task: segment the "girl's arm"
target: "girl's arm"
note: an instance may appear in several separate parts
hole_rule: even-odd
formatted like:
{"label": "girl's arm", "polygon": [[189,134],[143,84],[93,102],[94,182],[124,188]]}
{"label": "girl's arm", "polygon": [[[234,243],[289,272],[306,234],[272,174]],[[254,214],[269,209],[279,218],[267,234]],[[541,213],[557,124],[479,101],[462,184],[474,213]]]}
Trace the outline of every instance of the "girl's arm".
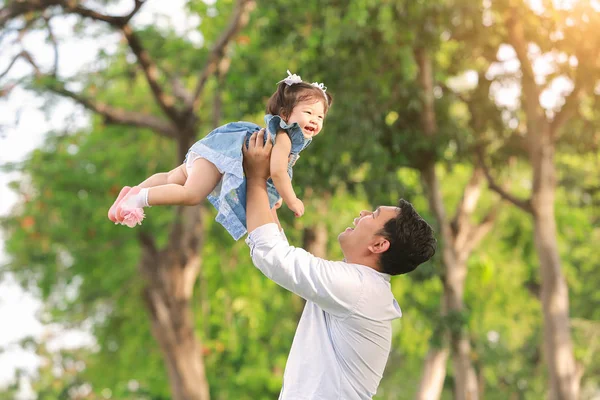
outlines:
{"label": "girl's arm", "polygon": [[290,205],[297,200],[291,181],[287,171],[288,159],[291,149],[291,141],[287,133],[283,131],[277,133],[276,139],[271,156],[270,169],[271,177],[276,188],[286,204]]}

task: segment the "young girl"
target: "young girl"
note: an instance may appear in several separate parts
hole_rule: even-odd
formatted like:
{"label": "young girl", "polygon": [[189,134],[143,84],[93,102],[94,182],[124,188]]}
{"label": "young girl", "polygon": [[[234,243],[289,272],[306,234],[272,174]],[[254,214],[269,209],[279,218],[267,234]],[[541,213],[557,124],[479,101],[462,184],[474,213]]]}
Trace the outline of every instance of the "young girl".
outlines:
{"label": "young girl", "polygon": [[[182,165],[169,172],[155,174],[137,186],[123,188],[107,214],[111,221],[133,227],[141,223],[144,217],[143,208],[158,205],[198,205],[206,196],[217,210],[216,221],[223,225],[236,241],[246,233],[246,184],[242,164],[242,144],[247,145],[251,134],[262,128],[254,123],[240,121],[227,124],[214,130],[190,148]],[[321,131],[326,114],[333,100],[322,83],[305,83],[298,75],[288,72],[288,77],[278,83],[278,88],[268,101],[265,119],[269,139],[274,143],[271,158],[271,178],[268,182],[268,190],[271,209],[281,198],[298,218],[304,214],[304,203],[297,198],[291,183],[293,173],[292,168],[300,154]]]}

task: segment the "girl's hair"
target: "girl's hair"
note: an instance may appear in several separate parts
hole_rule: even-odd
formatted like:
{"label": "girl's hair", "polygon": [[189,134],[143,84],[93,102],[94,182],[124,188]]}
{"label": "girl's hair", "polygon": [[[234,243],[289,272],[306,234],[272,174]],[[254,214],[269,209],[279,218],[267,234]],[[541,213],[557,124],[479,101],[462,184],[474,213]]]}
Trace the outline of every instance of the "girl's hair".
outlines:
{"label": "girl's hair", "polygon": [[323,91],[318,87],[305,82],[296,83],[290,86],[284,82],[280,82],[277,89],[267,102],[266,110],[267,114],[278,115],[282,116],[286,118],[290,116],[294,107],[300,102],[308,100],[323,101],[325,114],[326,114],[333,100],[331,95]]}

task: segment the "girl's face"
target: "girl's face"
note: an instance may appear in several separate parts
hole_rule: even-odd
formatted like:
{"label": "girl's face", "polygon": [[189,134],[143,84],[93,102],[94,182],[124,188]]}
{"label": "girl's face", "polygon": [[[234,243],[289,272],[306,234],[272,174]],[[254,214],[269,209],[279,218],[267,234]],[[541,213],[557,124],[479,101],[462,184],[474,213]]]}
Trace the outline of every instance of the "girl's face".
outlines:
{"label": "girl's face", "polygon": [[318,100],[308,99],[308,100],[300,102],[295,106],[287,121],[288,125],[297,122],[303,133],[306,138],[311,138],[317,135],[322,130],[325,115],[323,102]]}

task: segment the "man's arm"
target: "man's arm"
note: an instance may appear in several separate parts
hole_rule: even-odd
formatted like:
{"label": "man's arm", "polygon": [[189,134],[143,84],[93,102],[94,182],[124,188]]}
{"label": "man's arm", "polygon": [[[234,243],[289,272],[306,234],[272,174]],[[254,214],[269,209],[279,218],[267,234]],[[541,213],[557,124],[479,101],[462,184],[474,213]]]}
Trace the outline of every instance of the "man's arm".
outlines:
{"label": "man's arm", "polygon": [[263,146],[264,128],[257,133],[252,134],[249,141],[249,148],[243,147],[245,173],[247,181],[247,200],[246,207],[247,231],[250,233],[259,227],[270,223],[274,223],[269,204],[266,182],[270,174],[269,168],[271,151],[273,146],[271,141],[267,141]]}
{"label": "man's arm", "polygon": [[249,246],[253,263],[262,273],[277,284],[309,301],[316,303],[324,310],[337,317],[344,318],[355,308],[361,297],[364,288],[363,281],[364,275],[358,267],[342,262],[333,262],[316,257],[303,249],[290,246],[275,224],[266,224],[255,229],[245,241]]}
{"label": "man's arm", "polygon": [[318,305],[332,314],[343,317],[351,311],[359,300],[362,289],[362,275],[358,269],[345,263],[327,261],[314,256],[302,249],[295,248],[289,245],[273,222],[267,194],[266,181],[269,175],[269,157],[272,144],[263,145],[262,131],[257,135],[253,134],[249,143],[249,149],[244,148],[244,164],[247,180],[247,202],[246,206],[248,238],[246,241],[250,247],[253,262],[266,276],[281,286]]}

